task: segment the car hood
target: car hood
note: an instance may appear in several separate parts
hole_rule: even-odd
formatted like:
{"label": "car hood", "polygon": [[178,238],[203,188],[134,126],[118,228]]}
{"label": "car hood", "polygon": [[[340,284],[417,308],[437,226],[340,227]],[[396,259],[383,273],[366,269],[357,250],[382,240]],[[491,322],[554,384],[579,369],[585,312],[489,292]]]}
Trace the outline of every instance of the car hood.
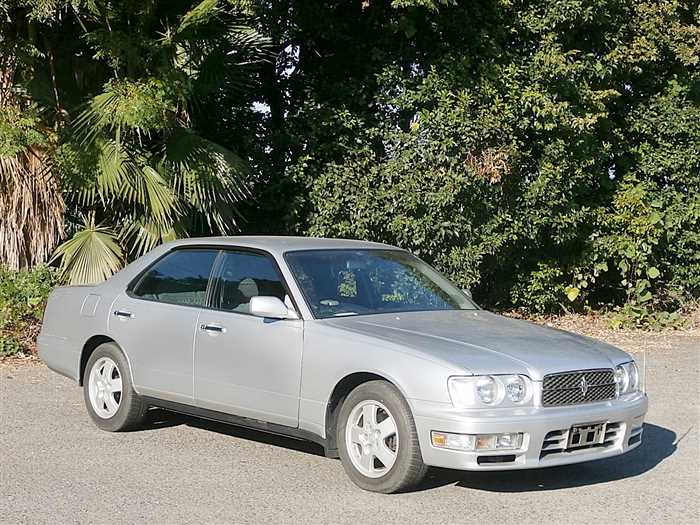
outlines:
{"label": "car hood", "polygon": [[454,311],[407,312],[328,319],[324,321],[340,329],[353,332],[398,345],[422,354],[427,358],[441,361],[468,373],[477,374],[525,374],[535,381],[542,380],[543,376],[550,373],[584,369],[610,368],[630,358],[626,353],[610,345],[582,336],[520,320],[512,319],[481,310],[462,310]]}

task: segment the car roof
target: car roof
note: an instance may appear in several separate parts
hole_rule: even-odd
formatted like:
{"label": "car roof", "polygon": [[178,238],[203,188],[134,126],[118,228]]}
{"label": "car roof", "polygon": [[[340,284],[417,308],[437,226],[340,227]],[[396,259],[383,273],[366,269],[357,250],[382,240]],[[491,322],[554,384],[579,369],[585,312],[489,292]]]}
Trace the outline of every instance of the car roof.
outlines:
{"label": "car roof", "polygon": [[289,251],[335,249],[398,249],[394,246],[380,243],[359,240],[310,237],[280,236],[220,236],[216,237],[206,237],[182,239],[168,243],[169,247],[197,245],[211,245],[234,246],[261,249],[279,255]]}

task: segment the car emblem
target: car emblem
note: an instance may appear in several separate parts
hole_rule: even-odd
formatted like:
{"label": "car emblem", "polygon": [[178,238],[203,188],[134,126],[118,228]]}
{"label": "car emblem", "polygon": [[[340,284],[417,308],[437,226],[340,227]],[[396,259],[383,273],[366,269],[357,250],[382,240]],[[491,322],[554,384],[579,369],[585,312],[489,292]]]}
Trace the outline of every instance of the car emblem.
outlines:
{"label": "car emblem", "polygon": [[586,380],[585,377],[582,377],[579,386],[582,396],[583,397],[585,397],[588,391],[588,385]]}

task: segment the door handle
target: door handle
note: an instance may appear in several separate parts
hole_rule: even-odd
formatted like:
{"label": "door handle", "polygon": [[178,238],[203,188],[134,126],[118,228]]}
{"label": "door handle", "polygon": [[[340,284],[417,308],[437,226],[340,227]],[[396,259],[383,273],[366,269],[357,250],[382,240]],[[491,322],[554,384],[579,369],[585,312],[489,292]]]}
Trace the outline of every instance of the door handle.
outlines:
{"label": "door handle", "polygon": [[201,324],[200,326],[200,330],[209,332],[214,333],[224,333],[226,332],[226,328],[218,325],[212,324]]}
{"label": "door handle", "polygon": [[113,313],[115,316],[123,318],[134,318],[134,314],[130,312],[123,310],[115,310]]}

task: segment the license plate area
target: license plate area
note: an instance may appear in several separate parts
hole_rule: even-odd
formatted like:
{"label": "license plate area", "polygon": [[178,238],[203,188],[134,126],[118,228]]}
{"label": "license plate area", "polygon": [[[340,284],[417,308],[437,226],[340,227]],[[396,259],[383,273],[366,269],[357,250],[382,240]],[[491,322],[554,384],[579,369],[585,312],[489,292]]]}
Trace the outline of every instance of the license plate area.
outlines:
{"label": "license plate area", "polygon": [[606,423],[602,423],[590,423],[572,426],[569,432],[567,443],[567,449],[575,449],[585,447],[589,447],[600,444],[604,441]]}

